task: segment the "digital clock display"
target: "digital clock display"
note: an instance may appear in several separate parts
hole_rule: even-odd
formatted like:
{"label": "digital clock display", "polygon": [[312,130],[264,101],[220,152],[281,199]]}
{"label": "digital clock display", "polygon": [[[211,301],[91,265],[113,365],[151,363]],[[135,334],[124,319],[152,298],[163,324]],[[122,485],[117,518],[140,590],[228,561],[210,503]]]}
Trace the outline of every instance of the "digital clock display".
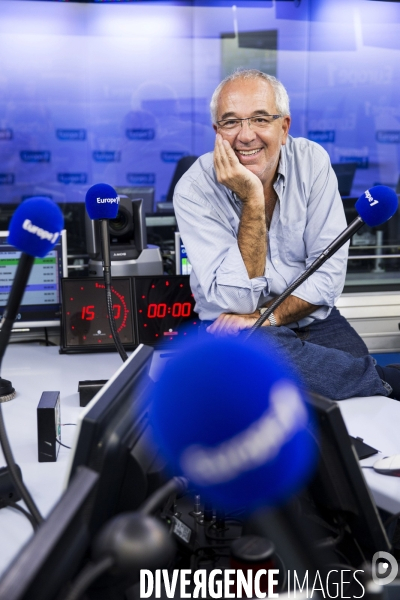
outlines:
{"label": "digital clock display", "polygon": [[152,345],[175,345],[186,338],[192,328],[200,326],[198,316],[194,311],[195,302],[190,286],[188,276],[159,276],[147,277],[134,277],[135,319],[137,330],[137,337],[140,343]]}
{"label": "digital clock display", "polygon": [[[68,349],[85,349],[89,350],[95,348],[113,350],[114,344],[110,327],[107,309],[105,285],[101,279],[88,278],[84,279],[63,279],[62,283],[63,301],[63,326],[64,346]],[[122,343],[126,347],[136,347],[135,343],[133,323],[131,282],[130,278],[114,278],[112,284],[112,306],[117,329]]]}
{"label": "digital clock display", "polygon": [[[126,350],[135,349],[139,343],[156,346],[174,346],[185,340],[191,331],[200,325],[198,316],[194,311],[195,302],[189,283],[189,276],[153,276],[115,277],[112,281],[112,305],[118,333]],[[102,279],[92,278],[83,279],[62,279],[62,329],[63,335],[61,351],[68,352],[114,350],[114,345],[107,312],[105,286]]]}

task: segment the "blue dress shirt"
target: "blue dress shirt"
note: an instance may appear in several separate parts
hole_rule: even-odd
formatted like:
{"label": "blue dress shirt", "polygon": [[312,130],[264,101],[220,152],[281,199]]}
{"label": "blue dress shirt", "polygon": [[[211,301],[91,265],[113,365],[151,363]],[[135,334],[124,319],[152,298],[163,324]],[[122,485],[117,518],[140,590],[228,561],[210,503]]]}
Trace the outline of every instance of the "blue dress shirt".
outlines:
{"label": "blue dress shirt", "polygon": [[[184,175],[175,188],[174,207],[179,229],[193,268],[190,281],[196,304],[195,309],[202,320],[214,320],[222,313],[250,314],[269,300],[281,294],[322,252],[347,226],[342,201],[339,194],[336,176],[331,166],[328,154],[321,146],[304,138],[293,138],[289,136],[286,145],[281,148],[277,176],[274,186],[278,198],[268,233],[268,249],[264,275],[250,280],[240,252],[237,239],[242,207],[242,203],[233,192],[217,181],[211,152],[200,157]],[[291,326],[304,326],[316,319],[323,319],[327,317],[342,291],[345,279],[348,249],[348,243],[294,291],[294,295],[319,307],[310,316]]]}

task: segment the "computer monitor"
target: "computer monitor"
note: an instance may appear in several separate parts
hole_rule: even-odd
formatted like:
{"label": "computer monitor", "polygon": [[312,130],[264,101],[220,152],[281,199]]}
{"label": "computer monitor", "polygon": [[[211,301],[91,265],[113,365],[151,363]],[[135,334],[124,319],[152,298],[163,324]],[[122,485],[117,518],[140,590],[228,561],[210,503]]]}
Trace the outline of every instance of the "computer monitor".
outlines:
{"label": "computer monitor", "polygon": [[154,212],[154,200],[155,188],[150,186],[139,186],[135,187],[129,186],[118,186],[114,188],[118,194],[122,194],[128,196],[132,200],[143,199],[143,212],[146,214]]}
{"label": "computer monitor", "polygon": [[[63,230],[55,246],[45,258],[35,258],[34,263],[16,320],[13,326],[14,329],[19,329],[58,326],[60,325],[61,304],[61,277],[68,277],[67,259],[66,230]],[[6,306],[9,294],[17,267],[21,252],[7,242],[8,232],[0,231],[0,319]]]}
{"label": "computer monitor", "polygon": [[152,244],[160,247],[160,251],[166,260],[166,255],[171,254],[175,249],[175,233],[177,230],[177,222],[174,214],[166,214],[156,213],[151,215],[146,215],[145,220],[148,244]]}
{"label": "computer monitor", "polygon": [[92,503],[99,477],[97,473],[84,467],[77,471],[67,490],[45,520],[5,571],[0,579],[0,598],[10,600],[54,600],[69,582],[80,570],[91,541],[91,535],[87,515]]}
{"label": "computer monitor", "polygon": [[67,480],[69,485],[79,467],[85,466],[100,474],[92,512],[88,517],[92,531],[96,531],[109,519],[116,514],[137,509],[145,498],[164,482],[163,472],[164,464],[158,460],[158,452],[151,442],[151,434],[147,416],[147,402],[152,383],[148,373],[154,350],[148,346],[140,345],[87,406],[78,418],[77,429],[68,470]]}
{"label": "computer monitor", "polygon": [[[311,498],[320,515],[333,527],[342,528],[345,535],[343,542],[346,546],[346,551],[350,550],[349,560],[356,566],[366,560],[370,561],[377,551],[390,551],[390,544],[380,518],[377,508],[364,478],[355,449],[348,433],[338,404],[319,395],[311,394],[308,400],[315,415],[315,423],[312,432],[319,446],[319,462],[316,474],[308,489]],[[349,535],[346,540],[346,531]]]}
{"label": "computer monitor", "polygon": [[176,272],[177,275],[190,275],[192,270],[192,266],[187,255],[187,253],[179,232],[175,232],[175,250]]}

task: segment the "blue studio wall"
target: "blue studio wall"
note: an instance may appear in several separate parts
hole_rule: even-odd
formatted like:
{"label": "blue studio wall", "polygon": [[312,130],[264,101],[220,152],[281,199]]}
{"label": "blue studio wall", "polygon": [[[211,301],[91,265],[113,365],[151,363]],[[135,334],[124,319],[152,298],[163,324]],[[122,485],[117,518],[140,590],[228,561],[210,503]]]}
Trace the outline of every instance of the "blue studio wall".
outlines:
{"label": "blue studio wall", "polygon": [[208,110],[210,96],[222,77],[237,67],[258,67],[278,76],[289,90],[293,118],[291,132],[315,140],[327,149],[333,162],[358,162],[352,193],[357,195],[377,182],[396,187],[400,171],[400,3],[370,0],[282,0],[225,2],[117,2],[81,3],[32,0],[0,0],[0,202],[18,203],[25,197],[37,193],[49,195],[58,202],[83,201],[87,187],[101,180],[115,186],[155,186],[157,202],[165,199],[177,160],[185,155],[212,151],[214,138]]}

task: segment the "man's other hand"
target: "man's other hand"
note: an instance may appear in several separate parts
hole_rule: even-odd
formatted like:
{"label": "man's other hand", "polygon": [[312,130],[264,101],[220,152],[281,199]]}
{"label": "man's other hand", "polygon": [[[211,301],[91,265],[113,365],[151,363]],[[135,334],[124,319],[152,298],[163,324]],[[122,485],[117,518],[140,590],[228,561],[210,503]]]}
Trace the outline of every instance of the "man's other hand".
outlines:
{"label": "man's other hand", "polygon": [[221,135],[217,133],[214,154],[214,164],[218,182],[232,190],[243,202],[249,201],[258,198],[264,203],[264,196],[262,184],[259,178],[248,169],[240,163],[235,153],[227,140],[223,140]]}
{"label": "man's other hand", "polygon": [[[251,328],[256,322],[260,316],[259,311],[253,313],[248,315],[243,315],[222,313],[206,330],[207,332],[212,334],[217,337],[236,336],[242,331]],[[268,320],[264,325],[269,325]]]}

